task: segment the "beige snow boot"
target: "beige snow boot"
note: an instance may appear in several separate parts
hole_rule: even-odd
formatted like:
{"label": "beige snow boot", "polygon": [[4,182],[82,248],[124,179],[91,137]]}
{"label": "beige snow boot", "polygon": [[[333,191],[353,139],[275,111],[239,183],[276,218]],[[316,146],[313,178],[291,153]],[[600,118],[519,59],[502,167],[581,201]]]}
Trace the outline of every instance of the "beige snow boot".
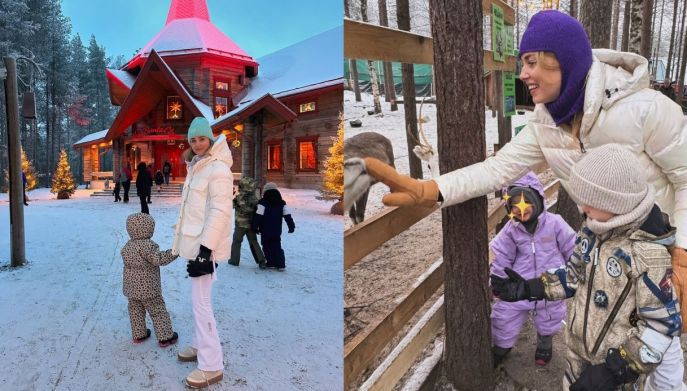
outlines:
{"label": "beige snow boot", "polygon": [[192,388],[204,388],[216,383],[223,379],[223,370],[213,371],[204,371],[199,369],[195,369],[186,377],[186,385]]}
{"label": "beige snow boot", "polygon": [[178,352],[178,360],[185,362],[189,362],[196,361],[197,359],[197,349],[194,348],[190,346],[186,346],[183,350]]}

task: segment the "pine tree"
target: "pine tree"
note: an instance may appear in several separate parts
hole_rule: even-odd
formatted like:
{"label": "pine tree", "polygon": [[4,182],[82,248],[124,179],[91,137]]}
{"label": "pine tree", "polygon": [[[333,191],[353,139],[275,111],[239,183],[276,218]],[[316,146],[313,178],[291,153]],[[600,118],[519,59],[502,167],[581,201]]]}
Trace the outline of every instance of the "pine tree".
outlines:
{"label": "pine tree", "polygon": [[32,161],[29,161],[26,156],[25,151],[22,149],[21,153],[22,169],[26,177],[26,191],[32,190],[32,189],[36,188],[37,184],[37,176]]}
{"label": "pine tree", "polygon": [[60,153],[60,156],[56,172],[53,178],[51,193],[57,194],[57,199],[68,199],[75,191],[76,187],[74,179],[71,172],[66,151],[63,148]]}
{"label": "pine tree", "polygon": [[323,186],[321,193],[324,199],[331,199],[342,200],[343,196],[343,189],[344,137],[343,115],[339,114],[339,125],[336,138],[334,138],[334,144],[329,149],[330,155],[324,163],[324,175]]}
{"label": "pine tree", "polygon": [[[37,184],[37,176],[34,168],[32,162],[27,159],[26,155],[24,150],[22,149],[21,153],[22,171],[25,174],[27,183],[26,184],[26,191],[36,188]],[[3,170],[6,183],[9,183],[9,170]],[[7,191],[7,188],[3,186],[3,191]]]}

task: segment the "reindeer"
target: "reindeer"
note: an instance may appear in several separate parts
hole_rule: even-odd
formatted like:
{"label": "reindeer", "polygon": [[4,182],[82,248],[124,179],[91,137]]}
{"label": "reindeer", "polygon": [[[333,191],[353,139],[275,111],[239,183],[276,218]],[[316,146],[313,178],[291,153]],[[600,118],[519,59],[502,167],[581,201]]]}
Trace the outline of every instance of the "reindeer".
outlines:
{"label": "reindeer", "polygon": [[378,181],[367,173],[365,167],[364,158],[369,157],[375,158],[394,167],[394,157],[392,144],[390,140],[381,134],[373,132],[364,132],[345,140],[344,145],[344,212],[348,213],[354,224],[358,224],[364,220],[365,210],[370,187]]}
{"label": "reindeer", "polygon": [[422,109],[424,102],[424,97],[419,108],[418,129],[420,138],[424,141],[421,141],[411,133],[408,126],[406,130],[409,137],[418,144],[413,149],[413,153],[421,160],[427,163],[432,178],[436,178],[440,176],[439,172],[438,155],[429,142],[423,130],[422,124],[429,121],[429,117],[422,117]]}

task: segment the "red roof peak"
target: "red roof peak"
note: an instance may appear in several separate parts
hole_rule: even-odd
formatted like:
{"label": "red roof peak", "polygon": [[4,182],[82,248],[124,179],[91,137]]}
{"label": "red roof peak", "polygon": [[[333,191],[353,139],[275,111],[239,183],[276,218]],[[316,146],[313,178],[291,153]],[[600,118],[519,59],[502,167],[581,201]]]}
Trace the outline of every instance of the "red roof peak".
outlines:
{"label": "red roof peak", "polygon": [[210,19],[206,0],[172,0],[165,25],[167,25],[176,20],[190,18],[197,18],[210,21]]}

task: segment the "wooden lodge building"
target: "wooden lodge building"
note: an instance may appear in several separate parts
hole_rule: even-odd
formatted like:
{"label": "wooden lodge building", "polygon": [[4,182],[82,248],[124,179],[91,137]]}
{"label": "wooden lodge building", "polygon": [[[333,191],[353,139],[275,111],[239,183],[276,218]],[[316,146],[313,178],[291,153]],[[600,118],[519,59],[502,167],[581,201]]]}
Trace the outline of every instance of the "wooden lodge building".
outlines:
{"label": "wooden lodge building", "polygon": [[[122,68],[106,70],[111,103],[120,107],[109,129],[87,135],[73,145],[83,154],[84,180],[96,188],[102,187],[106,179],[116,178],[123,164],[130,163],[133,171],[140,161],[153,165],[154,172],[161,169],[166,160],[173,166],[173,179],[182,182],[187,172],[181,153],[189,147],[185,136],[193,117],[202,116],[208,119],[215,135],[225,134],[233,155],[232,171],[237,179],[241,176],[259,177],[261,186],[269,180],[285,187],[318,189],[321,185],[323,165],[337,132],[338,116],[342,108],[343,86],[343,27],[337,27],[258,59],[245,52],[211,22],[205,0],[172,0],[164,28]],[[103,166],[112,167],[112,171],[100,171]],[[112,160],[112,165],[104,163],[104,159]]]}

